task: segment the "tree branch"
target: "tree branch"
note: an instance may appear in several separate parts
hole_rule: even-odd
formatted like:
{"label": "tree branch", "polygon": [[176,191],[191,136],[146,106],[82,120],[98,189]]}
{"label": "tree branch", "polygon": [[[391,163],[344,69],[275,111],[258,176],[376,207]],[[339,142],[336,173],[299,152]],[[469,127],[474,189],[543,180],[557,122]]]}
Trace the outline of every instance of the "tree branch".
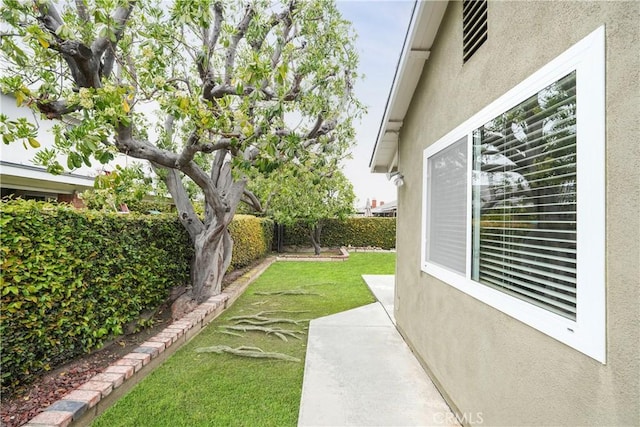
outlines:
{"label": "tree branch", "polygon": [[102,74],[105,78],[109,78],[111,75],[115,61],[115,52],[113,48],[109,48],[106,52],[105,57],[103,62],[102,71],[101,69]]}
{"label": "tree branch", "polygon": [[323,118],[321,114],[319,114],[317,118],[316,122],[314,126],[308,133],[306,137],[308,139],[310,139],[316,137],[319,130],[323,122]]}
{"label": "tree branch", "polygon": [[250,3],[245,6],[245,14],[243,18],[236,28],[236,31],[232,38],[230,45],[227,50],[225,61],[225,74],[224,81],[226,85],[230,85],[235,61],[237,47],[239,42],[245,35],[248,27],[252,19],[255,15],[255,11]]}
{"label": "tree branch", "polygon": [[58,28],[64,24],[64,22],[60,16],[58,11],[51,1],[40,2],[36,1],[35,4],[39,11],[41,15],[40,20],[44,24],[46,29],[50,31],[53,34],[55,34]]}
{"label": "tree branch", "polygon": [[291,28],[292,22],[290,14],[287,13],[282,15],[282,20],[284,24],[283,32],[281,42],[277,43],[273,52],[271,60],[271,68],[274,69],[280,59],[282,52],[283,45],[286,44]]}
{"label": "tree branch", "polygon": [[[307,149],[313,145],[316,144],[320,143],[319,136],[321,136],[322,135],[318,135],[317,137],[307,140],[302,144],[302,149]],[[324,140],[323,143],[328,144],[334,141],[335,141],[335,135],[331,135],[328,139]]]}
{"label": "tree branch", "polygon": [[209,39],[208,49],[210,53],[213,52],[218,40],[221,28],[223,17],[223,11],[221,2],[216,2],[213,7],[214,9],[214,24],[210,34]]}
{"label": "tree branch", "polygon": [[244,198],[241,200],[248,205],[257,212],[260,213],[264,213],[262,206],[259,200],[255,195],[255,194],[250,191],[246,188],[243,193]]}
{"label": "tree branch", "polygon": [[[281,57],[283,47],[287,42],[292,24],[292,16],[296,5],[296,1],[292,0],[289,4],[286,10],[277,15],[275,15],[270,23],[271,28],[266,32],[264,37],[256,47],[252,46],[255,51],[261,45],[269,32],[280,22],[284,23],[282,38],[276,43],[274,51],[271,58],[271,68],[275,70],[277,64]],[[262,89],[265,94],[270,82],[266,77],[262,83]]]}
{"label": "tree branch", "polygon": [[[178,155],[172,152],[161,149],[145,141],[140,141],[133,138],[133,131],[132,127],[120,124],[116,128],[116,134],[115,143],[119,151],[135,158],[145,159],[167,168],[175,168],[178,160]],[[225,212],[225,208],[213,184],[209,179],[206,173],[194,162],[190,161],[181,167],[180,170],[192,179],[203,191],[208,201],[221,220]]]}
{"label": "tree branch", "polygon": [[[151,163],[154,170],[160,177],[164,175],[163,180],[170,192],[178,210],[179,214],[179,219],[191,237],[192,241],[203,231],[204,225],[195,212],[195,211],[177,170],[164,167],[152,162]],[[158,174],[158,169],[162,169],[166,174]]]}
{"label": "tree branch", "polygon": [[56,36],[56,40],[51,44],[50,48],[59,51],[69,67],[73,80],[78,87],[97,88],[101,86],[100,80],[98,74],[98,62],[94,57],[91,49],[79,41],[73,40],[62,40]]}
{"label": "tree branch", "polygon": [[125,126],[121,124],[116,127],[115,144],[119,151],[123,153],[136,158],[148,160],[164,167],[173,168],[178,157],[176,153],[161,149],[145,141],[136,140],[133,136],[133,128],[129,126]]}
{"label": "tree branch", "polygon": [[301,88],[300,86],[304,76],[300,74],[296,73],[294,77],[293,85],[287,93],[284,98],[285,101],[293,101],[297,98],[300,93]]}
{"label": "tree branch", "polygon": [[83,0],[75,0],[76,7],[78,15],[83,22],[87,23],[89,22],[89,18],[86,7]]}
{"label": "tree branch", "polygon": [[179,169],[184,166],[192,160],[194,156],[198,151],[197,146],[199,139],[194,131],[189,137],[182,151],[176,160],[175,167]]}
{"label": "tree branch", "polygon": [[115,24],[114,34],[116,41],[112,44],[108,36],[97,38],[92,44],[91,49],[96,56],[96,57],[100,57],[110,45],[115,46],[122,36],[127,22],[134,7],[137,0],[129,0],[129,1],[126,7],[120,7],[113,13],[112,19]]}
{"label": "tree branch", "polygon": [[267,27],[263,35],[259,38],[257,38],[251,42],[249,44],[254,52],[259,52],[267,36],[270,32],[272,28],[276,26],[280,22],[279,15],[273,14],[269,22],[266,27]]}
{"label": "tree branch", "polygon": [[[226,223],[230,223],[235,215],[235,211],[243,195],[247,183],[247,179],[246,177],[232,183],[226,193],[227,206],[231,209],[227,209],[224,215],[224,219]],[[231,176],[230,169],[229,170],[229,176]]]}
{"label": "tree branch", "polygon": [[216,155],[212,163],[211,174],[210,173],[211,181],[215,184],[217,184],[220,174],[220,172],[224,164],[226,153],[225,151],[219,151]]}
{"label": "tree branch", "polygon": [[226,209],[223,203],[220,196],[212,182],[209,179],[207,175],[195,162],[191,161],[181,169],[186,174],[202,189],[209,205],[213,208],[215,215],[221,223]]}
{"label": "tree branch", "polygon": [[78,104],[74,105],[70,105],[65,101],[53,101],[49,102],[40,100],[36,104],[39,111],[43,114],[49,119],[61,119],[64,115],[80,110],[81,106]]}
{"label": "tree branch", "polygon": [[194,132],[188,139],[186,144],[179,156],[176,162],[176,167],[181,168],[189,162],[192,161],[196,153],[200,152],[209,153],[219,150],[224,150],[229,148],[231,141],[229,138],[222,138],[216,143],[200,143],[199,139]]}
{"label": "tree branch", "polygon": [[[216,98],[220,98],[226,95],[238,95],[236,88],[230,85],[231,84],[224,83],[211,88],[208,90],[206,84],[203,91],[203,97],[206,99],[211,100]],[[243,88],[243,95],[249,95],[256,89],[252,87],[248,86]]]}

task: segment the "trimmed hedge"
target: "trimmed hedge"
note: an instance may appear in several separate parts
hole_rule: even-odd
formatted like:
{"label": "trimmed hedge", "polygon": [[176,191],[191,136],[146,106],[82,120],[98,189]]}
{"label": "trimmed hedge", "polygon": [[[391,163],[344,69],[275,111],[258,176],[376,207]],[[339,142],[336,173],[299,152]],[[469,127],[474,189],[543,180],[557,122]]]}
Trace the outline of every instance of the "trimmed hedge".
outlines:
{"label": "trimmed hedge", "polygon": [[142,310],[156,308],[167,298],[170,287],[189,281],[189,269],[192,247],[187,234],[173,215],[157,216],[120,215],[91,211],[78,211],[66,205],[53,205],[40,202],[17,200],[2,203],[0,217],[2,248],[0,262],[2,266],[0,330],[2,346],[2,391],[29,379],[32,375],[51,368],[75,356],[100,346],[108,337],[121,334],[123,325],[136,319]]}
{"label": "trimmed hedge", "polygon": [[232,260],[229,270],[239,269],[248,265],[257,259],[263,258],[271,249],[273,234],[273,221],[269,219],[256,217],[249,215],[241,215],[239,214],[234,216],[233,220],[229,227],[230,234],[234,241]]}
{"label": "trimmed hedge", "polygon": [[[327,219],[322,221],[321,242],[322,247],[338,247],[342,246],[365,247],[375,247],[385,249],[395,248],[396,238],[396,219],[383,217],[354,217],[343,219]],[[309,231],[304,224],[300,223],[294,226],[286,226],[284,233],[284,245],[310,247]]]}
{"label": "trimmed hedge", "polygon": [[[187,233],[174,214],[158,215],[122,215],[92,211],[78,211],[66,205],[56,205],[32,201],[14,200],[0,203],[0,220],[2,248],[0,255],[0,294],[2,306],[0,317],[2,392],[10,392],[19,384],[76,356],[101,346],[107,338],[122,334],[124,325],[138,319],[142,310],[154,310],[165,301],[172,286],[188,283],[193,249]],[[239,268],[264,255],[271,243],[272,222],[242,216],[231,224],[231,233],[236,243],[231,268]]]}

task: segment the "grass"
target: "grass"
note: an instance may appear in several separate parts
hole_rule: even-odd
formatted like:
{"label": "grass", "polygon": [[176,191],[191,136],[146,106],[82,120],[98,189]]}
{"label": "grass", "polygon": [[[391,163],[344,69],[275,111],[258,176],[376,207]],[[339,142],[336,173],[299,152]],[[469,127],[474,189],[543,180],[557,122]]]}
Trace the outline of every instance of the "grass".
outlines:
{"label": "grass", "polygon": [[[374,298],[361,278],[361,274],[394,274],[395,253],[353,253],[346,262],[283,262],[273,264],[257,281],[253,283],[236,303],[123,397],[91,425],[98,426],[296,426],[301,394],[306,345],[308,320],[343,311],[373,302]],[[279,324],[273,326],[289,329],[304,330],[304,336],[301,340],[290,338],[286,342],[274,335],[267,335],[261,332],[241,332],[243,338],[221,333],[221,326],[233,324],[229,318],[271,310],[306,311],[302,313],[280,313],[269,316],[303,321],[301,325]],[[283,353],[301,359],[301,362],[245,358],[227,354],[197,353],[195,349],[216,345],[260,347],[263,351]],[[273,291],[292,290],[306,290],[311,294],[267,295]]]}

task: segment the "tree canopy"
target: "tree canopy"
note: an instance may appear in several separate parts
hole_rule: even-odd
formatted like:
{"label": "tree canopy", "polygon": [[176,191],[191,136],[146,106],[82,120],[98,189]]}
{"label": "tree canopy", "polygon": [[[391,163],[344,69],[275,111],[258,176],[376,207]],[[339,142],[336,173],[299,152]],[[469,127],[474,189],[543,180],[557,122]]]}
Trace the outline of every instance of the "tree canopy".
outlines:
{"label": "tree canopy", "polygon": [[293,164],[279,169],[277,173],[269,175],[260,175],[251,180],[249,186],[253,194],[261,200],[259,207],[263,213],[282,225],[290,226],[302,223],[308,228],[311,242],[317,255],[320,251],[320,237],[322,226],[322,220],[329,218],[344,218],[352,213],[355,196],[351,182],[345,176],[342,171],[326,168],[322,170],[298,167]]}
{"label": "tree canopy", "polygon": [[[5,0],[0,10],[4,22],[1,38],[3,76],[0,89],[15,96],[17,103],[32,108],[46,118],[60,121],[54,129],[54,145],[39,152],[36,160],[54,173],[97,161],[108,162],[117,151],[149,162],[168,188],[179,211],[179,217],[195,244],[196,258],[193,270],[194,297],[200,299],[220,291],[221,278],[231,257],[232,243],[227,228],[241,198],[252,197],[246,189],[246,171],[272,172],[289,161],[299,164],[335,165],[354,141],[352,122],[362,110],[352,91],[359,61],[353,43],[355,36],[331,0],[249,1],[175,0],[171,3],[148,0],[79,0],[66,2]],[[7,133],[4,143],[21,140],[38,146],[35,126],[0,116],[0,124]],[[204,220],[197,216],[184,183],[190,180],[202,190],[205,215]]]}

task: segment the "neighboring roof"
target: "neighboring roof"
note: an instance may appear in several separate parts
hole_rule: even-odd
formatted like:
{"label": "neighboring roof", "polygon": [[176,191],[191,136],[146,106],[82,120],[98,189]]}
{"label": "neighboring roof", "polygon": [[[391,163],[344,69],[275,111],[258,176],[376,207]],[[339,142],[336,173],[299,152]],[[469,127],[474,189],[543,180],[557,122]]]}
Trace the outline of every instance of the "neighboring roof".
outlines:
{"label": "neighboring roof", "polygon": [[372,214],[389,212],[398,210],[397,209],[397,200],[392,201],[387,203],[384,203],[381,205],[377,207],[372,209]]}
{"label": "neighboring roof", "polygon": [[94,177],[72,173],[66,173],[58,175],[53,175],[47,172],[46,169],[34,166],[15,163],[4,161],[0,161],[0,179],[2,187],[14,188],[23,190],[55,192],[64,194],[66,193],[70,194],[74,191],[80,191],[93,188]]}
{"label": "neighboring roof", "polygon": [[376,142],[369,165],[371,172],[378,173],[394,172],[397,168],[398,136],[425,63],[428,57],[448,3],[447,1],[417,1],[413,11],[411,20],[400,59],[386,106],[385,111]]}

